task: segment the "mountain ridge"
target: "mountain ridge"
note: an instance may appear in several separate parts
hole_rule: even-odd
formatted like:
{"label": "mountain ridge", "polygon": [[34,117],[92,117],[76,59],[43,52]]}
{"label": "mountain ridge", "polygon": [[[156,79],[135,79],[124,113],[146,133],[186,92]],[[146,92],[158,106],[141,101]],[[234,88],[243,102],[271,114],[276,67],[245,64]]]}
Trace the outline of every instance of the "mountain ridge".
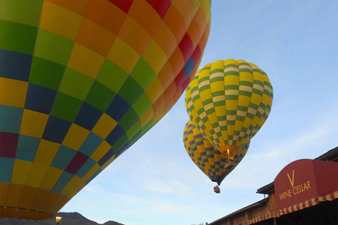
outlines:
{"label": "mountain ridge", "polygon": [[62,212],[57,215],[62,217],[62,219],[60,225],[125,225],[114,221],[108,221],[102,224],[100,224],[85,217],[79,213],[77,212]]}
{"label": "mountain ridge", "polygon": [[[96,222],[89,219],[77,212],[61,212],[57,214],[59,215],[58,216],[62,217],[62,219],[60,225],[125,225],[114,221],[108,221],[102,224]],[[0,219],[0,224],[3,225],[55,225],[55,220],[42,221],[24,220],[13,219],[7,218],[2,218],[4,219]]]}

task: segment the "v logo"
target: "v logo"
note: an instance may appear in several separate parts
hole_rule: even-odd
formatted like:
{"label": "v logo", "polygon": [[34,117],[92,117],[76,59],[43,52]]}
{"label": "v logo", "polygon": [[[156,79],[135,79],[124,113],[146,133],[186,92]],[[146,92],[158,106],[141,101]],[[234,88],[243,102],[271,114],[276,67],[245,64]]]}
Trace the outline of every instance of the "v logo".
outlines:
{"label": "v logo", "polygon": [[292,170],[292,174],[291,178],[289,173],[287,173],[288,180],[291,186],[293,187],[294,186],[295,178],[295,170]]}

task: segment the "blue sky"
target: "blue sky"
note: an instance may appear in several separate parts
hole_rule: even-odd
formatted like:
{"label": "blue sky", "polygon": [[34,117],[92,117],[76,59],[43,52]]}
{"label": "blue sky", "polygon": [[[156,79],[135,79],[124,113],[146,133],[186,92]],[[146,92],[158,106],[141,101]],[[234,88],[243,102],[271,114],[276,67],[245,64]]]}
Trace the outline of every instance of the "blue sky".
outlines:
{"label": "blue sky", "polygon": [[115,220],[128,225],[189,225],[201,222],[210,222],[264,197],[255,193],[256,189],[272,181],[276,175],[287,163],[299,158],[313,158],[338,145],[337,131],[338,127],[338,41],[337,20],[338,2],[333,0],[323,2],[319,0],[296,1],[292,0],[277,1],[273,0],[214,0],[212,8],[212,28],[201,66],[216,59],[239,58],[248,60],[256,64],[268,73],[274,87],[274,101],[271,114],[264,126],[253,139],[247,155],[242,162],[222,183],[222,194],[215,195],[212,190],[213,185],[208,179],[190,160],[184,149],[182,138],[183,127],[188,118],[182,97],[163,119],[134,145],[115,161],[66,205],[62,211],[77,211],[89,218],[101,222],[108,220]]}

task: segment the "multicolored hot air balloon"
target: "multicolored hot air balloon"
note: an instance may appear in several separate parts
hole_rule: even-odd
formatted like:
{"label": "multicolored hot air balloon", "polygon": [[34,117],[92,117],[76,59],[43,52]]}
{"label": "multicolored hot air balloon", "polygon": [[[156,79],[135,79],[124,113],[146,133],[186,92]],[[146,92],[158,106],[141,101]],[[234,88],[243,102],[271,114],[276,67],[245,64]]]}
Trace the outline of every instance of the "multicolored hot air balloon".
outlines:
{"label": "multicolored hot air balloon", "polygon": [[235,155],[234,159],[229,159],[226,154],[224,154],[216,149],[212,145],[204,136],[194,124],[190,121],[186,123],[184,131],[184,142],[185,148],[190,157],[195,164],[214,182],[220,185],[225,176],[229,174],[240,161],[244,156],[249,145],[242,146],[243,152],[239,152]]}
{"label": "multicolored hot air balloon", "polygon": [[198,67],[208,37],[210,22],[210,0],[73,0],[32,0],[28,1],[12,0],[1,0],[0,5],[0,217],[9,217],[39,219],[52,217],[64,204],[111,162],[144,134],[149,129],[168,111],[180,96]]}
{"label": "multicolored hot air balloon", "polygon": [[[251,139],[261,127],[267,118],[271,109],[273,93],[272,86],[266,73],[253,64],[242,60],[221,60],[208,64],[199,71],[188,87],[186,93],[186,106],[191,121],[203,135],[205,139],[204,143],[208,141],[212,147],[223,154],[228,160],[232,160],[238,163],[245,154]],[[200,149],[206,149],[203,151],[210,151],[210,148],[206,148],[202,144]],[[187,150],[193,147],[186,143]]]}

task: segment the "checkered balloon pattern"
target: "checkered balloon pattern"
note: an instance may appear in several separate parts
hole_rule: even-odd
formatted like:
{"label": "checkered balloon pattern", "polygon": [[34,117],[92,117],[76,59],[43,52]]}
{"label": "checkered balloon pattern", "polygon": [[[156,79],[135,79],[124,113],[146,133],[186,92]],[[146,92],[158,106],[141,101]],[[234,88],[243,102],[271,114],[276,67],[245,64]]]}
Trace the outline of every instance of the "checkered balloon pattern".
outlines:
{"label": "checkered balloon pattern", "polygon": [[33,0],[25,1],[17,0],[0,0],[0,7],[0,217],[11,217],[37,219],[52,217],[75,194],[157,122],[170,109],[180,96],[198,67],[208,36],[210,24],[210,0]]}
{"label": "checkered balloon pattern", "polygon": [[238,164],[244,156],[249,145],[241,146],[242,152],[236,152],[236,155],[232,159],[228,158],[226,154],[224,154],[215,148],[211,144],[190,120],[186,125],[184,131],[184,142],[185,148],[190,157],[195,164],[214,182],[220,184],[226,175],[228,175]]}
{"label": "checkered balloon pattern", "polygon": [[[205,151],[210,151],[209,148],[204,148],[206,140],[212,147],[222,153],[227,159],[238,163],[245,154],[251,139],[263,125],[269,114],[271,108],[273,95],[272,86],[266,73],[253,64],[242,60],[231,60],[221,60],[208,64],[200,70],[188,86],[186,93],[186,106],[191,122],[201,133],[205,139],[204,144],[191,146],[190,142],[186,143],[186,147],[189,153],[198,146]],[[206,166],[201,164],[200,156],[192,154],[193,161],[203,168],[204,172],[208,174]],[[190,130],[188,125],[185,130]],[[209,164],[213,164],[212,160]]]}

